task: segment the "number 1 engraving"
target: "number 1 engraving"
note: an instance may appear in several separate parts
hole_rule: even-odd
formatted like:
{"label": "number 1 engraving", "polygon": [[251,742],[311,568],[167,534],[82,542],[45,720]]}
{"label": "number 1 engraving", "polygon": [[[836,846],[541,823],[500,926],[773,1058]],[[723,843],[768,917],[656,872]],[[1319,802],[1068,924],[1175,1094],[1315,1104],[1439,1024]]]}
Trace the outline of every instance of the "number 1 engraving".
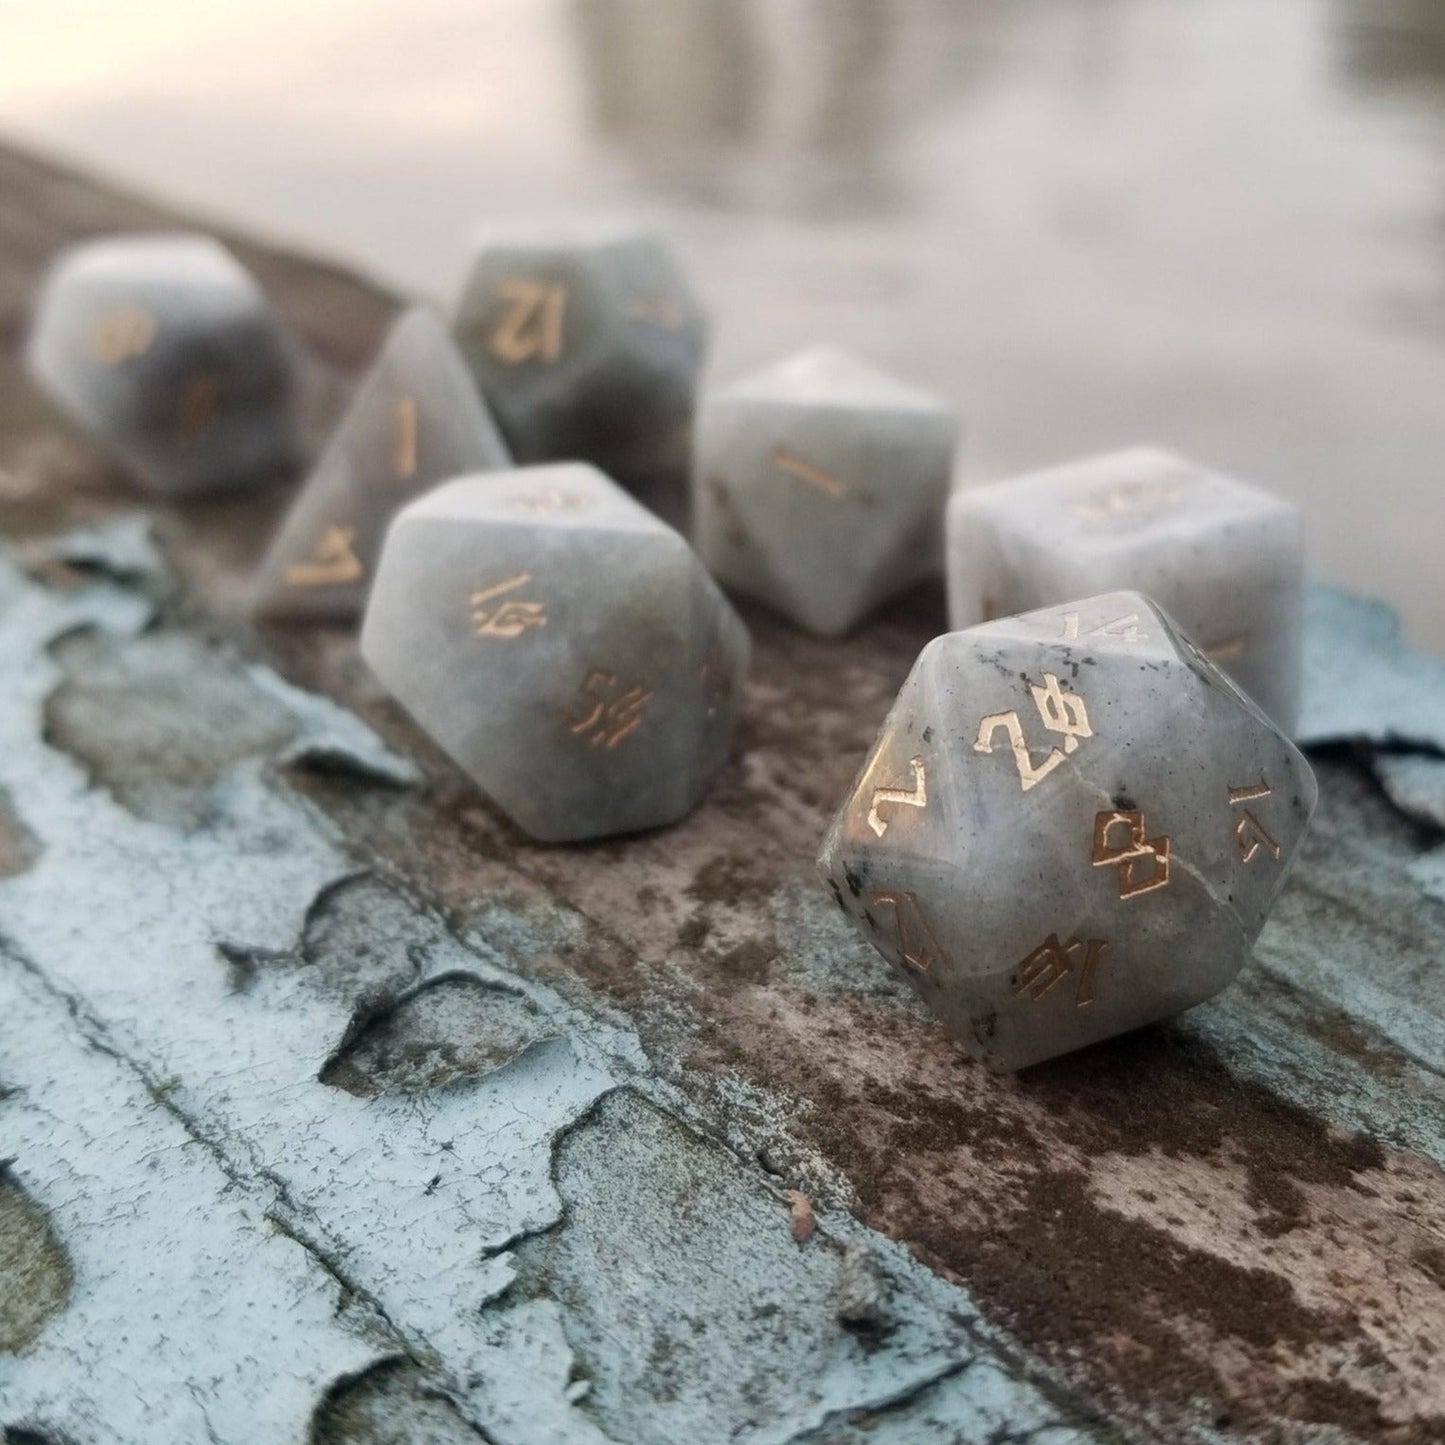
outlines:
{"label": "number 1 engraving", "polygon": [[410,397],[403,397],[397,402],[395,410],[395,439],[393,455],[393,468],[397,479],[408,479],[416,473],[418,464],[418,419],[416,401]]}

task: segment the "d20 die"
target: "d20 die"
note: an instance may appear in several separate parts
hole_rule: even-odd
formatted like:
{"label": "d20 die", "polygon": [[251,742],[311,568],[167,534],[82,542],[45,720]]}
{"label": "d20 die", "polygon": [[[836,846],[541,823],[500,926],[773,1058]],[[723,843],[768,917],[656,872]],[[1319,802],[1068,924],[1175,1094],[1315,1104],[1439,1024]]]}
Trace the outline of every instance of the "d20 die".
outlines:
{"label": "d20 die", "polygon": [[296,461],[296,358],[255,281],[220,244],[202,235],[121,236],[78,245],[60,255],[43,282],[28,346],[27,365],[40,384],[114,456],[140,484],[154,492],[176,496],[208,492],[270,478]]}
{"label": "d20 die", "polygon": [[259,579],[257,611],[266,616],[346,619],[360,615],[389,520],[409,501],[443,480],[511,465],[505,446],[443,323],[429,308],[416,306],[394,324],[368,374],[270,548]]}
{"label": "d20 die", "polygon": [[942,635],[921,653],[823,844],[818,867],[842,907],[974,1055],[1000,1068],[1019,1068],[1181,1011],[1221,990],[1241,967],[1278,891],[1316,803],[1316,782],[1303,756],[1155,605],[1137,593],[1114,593]]}
{"label": "d20 die", "polygon": [[703,398],[696,428],[693,507],[696,543],[705,563],[724,584],[769,606],[809,631],[828,636],[842,634],[880,603],[939,571],[942,549],[942,516],[950,484],[958,421],[948,406],[832,349],[818,347]]}
{"label": "d20 die", "polygon": [[416,720],[520,827],[542,841],[569,841],[660,826],[689,812],[724,759],[748,654],[746,630],[683,540],[598,471],[581,463],[522,469],[450,482],[405,508],[388,533],[364,621],[361,650],[374,672]]}
{"label": "d20 die", "polygon": [[459,302],[454,330],[477,383],[491,405],[510,448],[518,461],[585,460],[625,477],[648,475],[686,457],[686,440],[706,337],[704,314],[671,251],[660,239],[645,232],[598,232],[580,235],[536,235],[491,241],[480,249]]}
{"label": "d20 die", "polygon": [[1288,732],[1295,726],[1302,661],[1303,531],[1297,508],[1265,492],[1154,449],[1139,448],[1106,455],[955,494],[948,507],[948,583],[951,625],[955,628],[1119,587],[1138,589],[1154,599]]}

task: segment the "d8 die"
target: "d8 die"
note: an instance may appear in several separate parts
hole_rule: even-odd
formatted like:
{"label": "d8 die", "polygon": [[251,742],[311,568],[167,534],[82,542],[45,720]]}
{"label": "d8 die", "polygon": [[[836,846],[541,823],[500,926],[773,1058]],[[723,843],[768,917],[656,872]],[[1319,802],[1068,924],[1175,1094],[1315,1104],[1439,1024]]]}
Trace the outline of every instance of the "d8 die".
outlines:
{"label": "d8 die", "polygon": [[937,637],[920,655],[823,845],[818,867],[839,903],[976,1057],[1003,1068],[1019,1068],[1181,1011],[1221,990],[1241,967],[1279,889],[1317,799],[1314,777],[1300,752],[1150,601],[1136,593],[1114,593]]}
{"label": "d8 die", "polygon": [[949,407],[839,352],[818,347],[703,398],[696,427],[693,506],[696,542],[706,564],[725,585],[764,603],[809,631],[828,636],[842,634],[886,599],[939,572],[943,512],[949,489],[958,422]]}
{"label": "d8 die", "polygon": [[683,540],[599,472],[583,463],[522,469],[451,482],[413,503],[398,516],[387,537],[363,625],[362,654],[391,693],[521,828],[543,841],[569,841],[663,825],[689,812],[724,759],[749,647],[743,626]]}
{"label": "d8 die", "polygon": [[426,307],[415,307],[394,324],[376,360],[272,544],[261,571],[256,610],[271,617],[348,618],[360,615],[388,521],[404,504],[445,479],[511,465],[506,449],[443,323]]}
{"label": "d8 die", "polygon": [[1286,732],[1295,725],[1300,680],[1303,583],[1303,529],[1297,508],[1262,491],[1160,451],[1140,448],[1089,459],[1001,483],[955,493],[948,508],[948,583],[951,624],[954,628],[1119,587],[1138,589],[1157,601]]}
{"label": "d8 die", "polygon": [[586,460],[621,476],[650,475],[686,456],[686,440],[706,335],[704,315],[672,253],[659,238],[645,233],[598,233],[586,236],[541,235],[491,242],[481,248],[460,299],[455,327],[459,343],[517,461]]}
{"label": "d8 die", "polygon": [[41,385],[104,445],[143,486],[156,493],[178,495],[208,492],[272,477],[296,461],[294,356],[255,281],[221,245],[201,235],[150,235],[107,239],[74,247],[58,258],[43,284],[28,347],[28,366]]}

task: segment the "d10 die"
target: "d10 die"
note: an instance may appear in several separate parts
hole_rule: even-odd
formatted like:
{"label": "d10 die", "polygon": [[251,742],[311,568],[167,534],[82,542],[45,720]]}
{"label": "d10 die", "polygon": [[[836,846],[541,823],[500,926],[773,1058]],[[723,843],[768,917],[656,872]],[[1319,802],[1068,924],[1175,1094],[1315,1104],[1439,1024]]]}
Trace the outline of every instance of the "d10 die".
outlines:
{"label": "d10 die", "polygon": [[881,602],[939,571],[943,512],[949,489],[958,420],[948,406],[834,350],[818,347],[705,397],[699,411],[694,454],[694,526],[698,550],[714,575],[736,591],[754,597],[808,630],[828,637],[845,632]]}
{"label": "d10 die", "polygon": [[648,233],[599,233],[588,236],[542,235],[490,242],[481,248],[460,299],[455,326],[458,342],[518,461],[586,460],[622,476],[650,474],[685,456],[697,377],[705,349],[706,321],[686,279],[665,243]]}
{"label": "d10 die", "polygon": [[596,470],[581,463],[522,469],[451,482],[406,507],[388,533],[365,617],[361,651],[382,682],[461,767],[527,832],[546,841],[575,840],[663,825],[689,812],[724,759],[748,653],[746,631],[683,539]]}
{"label": "d10 die", "polygon": [[388,522],[403,505],[443,480],[511,465],[506,448],[443,323],[426,307],[415,307],[395,323],[369,373],[270,548],[260,576],[257,610],[268,617],[348,618],[360,615]]}
{"label": "d10 die", "polygon": [[43,387],[103,444],[142,485],[156,493],[179,495],[213,491],[271,477],[296,461],[294,357],[256,282],[220,244],[200,235],[146,235],[106,239],[77,246],[60,256],[43,283],[28,347],[28,367]]}
{"label": "d10 die", "polygon": [[1136,588],[1154,599],[1288,732],[1295,726],[1300,681],[1303,581],[1303,532],[1297,508],[1260,490],[1191,464],[1165,452],[1141,447],[954,494],[948,509],[948,582],[951,624],[954,628],[1118,587]]}
{"label": "d10 die", "polygon": [[940,636],[922,652],[824,843],[818,865],[838,902],[974,1055],[996,1066],[1016,1069],[1178,1012],[1221,990],[1237,973],[1265,920],[1314,807],[1317,786],[1303,755],[1151,602],[1136,593],[1113,593]]}

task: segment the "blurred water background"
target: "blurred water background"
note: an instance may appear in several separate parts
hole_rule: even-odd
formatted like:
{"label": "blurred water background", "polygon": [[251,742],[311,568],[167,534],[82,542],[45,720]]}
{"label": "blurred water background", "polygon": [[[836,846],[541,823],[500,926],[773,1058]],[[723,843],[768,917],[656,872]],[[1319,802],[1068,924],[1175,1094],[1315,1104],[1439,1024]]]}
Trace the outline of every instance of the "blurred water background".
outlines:
{"label": "blurred water background", "polygon": [[492,220],[642,214],[674,233],[716,317],[711,375],[722,379],[813,340],[830,339],[953,399],[966,415],[966,483],[1142,440],[1170,446],[1287,494],[1306,509],[1316,570],[1396,604],[1415,639],[1445,653],[1445,4],[1440,0],[143,0],[0,0],[0,132],[220,218],[341,258],[397,286],[450,303],[474,236]]}

